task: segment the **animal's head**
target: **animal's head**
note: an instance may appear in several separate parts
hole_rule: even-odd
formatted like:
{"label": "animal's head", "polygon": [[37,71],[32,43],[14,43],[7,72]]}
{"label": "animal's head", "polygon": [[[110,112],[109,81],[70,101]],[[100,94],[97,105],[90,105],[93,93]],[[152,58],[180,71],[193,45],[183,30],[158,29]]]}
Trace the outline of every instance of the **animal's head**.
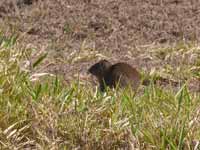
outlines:
{"label": "animal's head", "polygon": [[111,63],[109,61],[105,60],[100,60],[100,61],[93,65],[88,69],[88,72],[95,76],[99,79],[103,77],[104,77],[104,75],[111,65]]}

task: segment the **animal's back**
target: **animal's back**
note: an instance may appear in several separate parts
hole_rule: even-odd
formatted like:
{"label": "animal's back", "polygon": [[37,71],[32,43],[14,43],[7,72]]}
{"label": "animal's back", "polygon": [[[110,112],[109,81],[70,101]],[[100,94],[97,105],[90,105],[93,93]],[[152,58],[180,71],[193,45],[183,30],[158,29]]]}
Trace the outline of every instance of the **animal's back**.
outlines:
{"label": "animal's back", "polygon": [[134,68],[129,65],[130,64],[123,63],[119,63],[112,65],[107,73],[105,77],[105,83],[111,87],[116,87],[118,84],[120,87],[133,86],[131,87],[135,89],[139,86],[140,82],[140,75],[138,71]]}

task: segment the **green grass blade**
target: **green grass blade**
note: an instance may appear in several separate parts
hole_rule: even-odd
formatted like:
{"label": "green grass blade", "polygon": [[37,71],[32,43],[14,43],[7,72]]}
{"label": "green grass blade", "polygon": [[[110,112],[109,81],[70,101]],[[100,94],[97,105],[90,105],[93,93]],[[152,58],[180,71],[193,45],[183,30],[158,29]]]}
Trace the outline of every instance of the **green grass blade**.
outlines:
{"label": "green grass blade", "polygon": [[46,53],[42,55],[33,63],[33,68],[34,68],[38,65],[47,57],[48,53]]}

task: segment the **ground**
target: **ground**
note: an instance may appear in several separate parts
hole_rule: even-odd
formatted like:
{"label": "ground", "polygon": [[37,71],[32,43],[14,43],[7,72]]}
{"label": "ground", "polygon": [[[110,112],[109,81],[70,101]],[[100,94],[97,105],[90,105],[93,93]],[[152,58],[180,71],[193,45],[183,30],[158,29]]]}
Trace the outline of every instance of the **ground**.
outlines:
{"label": "ground", "polygon": [[[0,116],[0,146],[10,149],[17,149],[31,147],[38,149],[63,149],[67,146],[71,149],[112,149],[116,148],[135,149],[196,149],[199,145],[200,113],[199,109],[200,77],[200,2],[196,0],[0,0],[0,7]],[[111,91],[104,95],[92,88],[93,80],[87,76],[87,68],[100,59],[108,59],[113,63],[121,61],[126,62],[137,68],[143,76],[158,77],[179,83],[178,86],[163,84],[162,88],[153,85],[141,88],[141,95],[135,95],[128,91],[116,93]],[[59,76],[44,76],[46,72]],[[185,83],[189,88],[189,92]]]}

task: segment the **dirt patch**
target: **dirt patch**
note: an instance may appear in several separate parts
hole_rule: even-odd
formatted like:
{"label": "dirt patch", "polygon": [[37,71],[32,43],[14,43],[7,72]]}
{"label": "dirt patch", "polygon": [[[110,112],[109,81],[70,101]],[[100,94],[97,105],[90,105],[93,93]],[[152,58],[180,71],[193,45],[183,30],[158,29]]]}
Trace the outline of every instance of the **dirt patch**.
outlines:
{"label": "dirt patch", "polygon": [[[30,35],[30,39],[37,35],[41,37],[36,42],[36,43],[47,38],[59,39],[67,36],[73,41],[79,43],[86,39],[95,41],[96,47],[94,48],[101,50],[110,49],[114,51],[130,49],[139,44],[145,44],[154,42],[161,43],[172,42],[185,39],[186,40],[199,40],[200,28],[200,2],[193,0],[190,1],[186,0],[148,0],[144,1],[136,0],[127,0],[123,1],[109,0],[105,1],[97,0],[82,1],[76,0],[71,0],[65,1],[57,0],[53,2],[49,0],[42,1],[36,0],[22,0],[8,1],[2,0],[0,7],[0,14],[2,22],[5,18],[16,19],[17,17],[18,30],[22,32],[26,32]],[[8,20],[12,23],[12,20]]]}

